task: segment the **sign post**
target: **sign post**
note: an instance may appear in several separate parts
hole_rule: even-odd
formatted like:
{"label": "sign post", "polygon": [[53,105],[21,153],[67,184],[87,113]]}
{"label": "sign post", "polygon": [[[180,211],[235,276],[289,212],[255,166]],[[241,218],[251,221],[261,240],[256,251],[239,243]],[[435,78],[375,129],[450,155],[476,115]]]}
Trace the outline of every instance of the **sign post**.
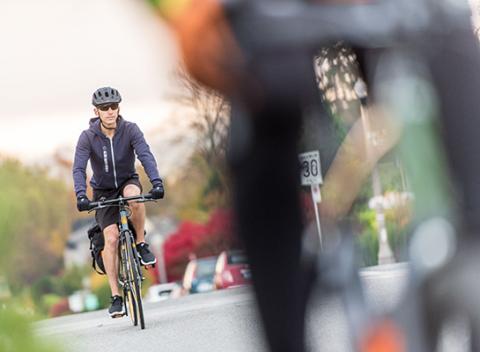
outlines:
{"label": "sign post", "polygon": [[311,186],[311,193],[315,212],[317,229],[319,237],[320,243],[320,248],[323,249],[323,245],[319,214],[318,205],[321,201],[321,197],[320,186],[323,182],[321,170],[320,158],[319,151],[312,151],[299,154],[299,158],[301,169],[301,184],[305,186]]}

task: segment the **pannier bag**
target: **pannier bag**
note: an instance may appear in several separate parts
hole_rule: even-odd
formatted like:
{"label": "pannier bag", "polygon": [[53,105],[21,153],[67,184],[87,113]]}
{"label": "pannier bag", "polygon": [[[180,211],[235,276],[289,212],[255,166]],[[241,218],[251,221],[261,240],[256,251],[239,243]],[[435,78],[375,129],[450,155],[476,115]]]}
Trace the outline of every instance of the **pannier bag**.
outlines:
{"label": "pannier bag", "polygon": [[101,275],[105,275],[106,273],[101,252],[103,251],[105,243],[103,233],[100,227],[96,222],[88,230],[88,237],[90,241],[90,250],[92,258],[92,267],[97,273]]}
{"label": "pannier bag", "polygon": [[[96,222],[88,229],[88,237],[90,241],[90,250],[92,258],[92,267],[98,274],[102,275],[106,274],[102,256],[102,252],[104,248],[105,242],[103,233],[100,227]],[[129,228],[133,233],[135,240],[136,238],[136,233],[132,223],[128,219],[128,224]]]}

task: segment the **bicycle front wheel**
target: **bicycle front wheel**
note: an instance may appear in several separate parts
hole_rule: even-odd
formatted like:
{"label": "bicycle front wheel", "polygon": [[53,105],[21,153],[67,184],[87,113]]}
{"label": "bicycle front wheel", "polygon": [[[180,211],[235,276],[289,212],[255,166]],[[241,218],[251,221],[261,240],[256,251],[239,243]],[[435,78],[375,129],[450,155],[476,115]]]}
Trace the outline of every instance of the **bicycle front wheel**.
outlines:
{"label": "bicycle front wheel", "polygon": [[127,260],[129,271],[129,276],[132,280],[129,280],[130,286],[131,299],[135,302],[135,308],[136,315],[140,324],[141,329],[145,329],[145,325],[143,308],[141,290],[142,275],[139,261],[136,255],[136,250],[133,243],[129,247],[127,244]]}
{"label": "bicycle front wheel", "polygon": [[126,314],[129,316],[134,326],[138,326],[138,318],[137,309],[136,298],[131,287],[134,280],[133,276],[131,274],[130,266],[128,255],[127,247],[125,243],[122,243],[120,250],[120,254],[122,275],[123,285],[124,301]]}

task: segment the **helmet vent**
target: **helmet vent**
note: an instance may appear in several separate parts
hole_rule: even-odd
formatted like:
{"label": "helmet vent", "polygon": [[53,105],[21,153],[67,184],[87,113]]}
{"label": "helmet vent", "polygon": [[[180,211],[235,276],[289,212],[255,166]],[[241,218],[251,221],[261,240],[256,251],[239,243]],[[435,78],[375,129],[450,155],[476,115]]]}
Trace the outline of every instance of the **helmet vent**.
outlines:
{"label": "helmet vent", "polygon": [[109,103],[120,103],[122,99],[120,93],[115,89],[111,87],[103,87],[98,89],[93,93],[92,98],[92,103],[95,107],[96,106]]}

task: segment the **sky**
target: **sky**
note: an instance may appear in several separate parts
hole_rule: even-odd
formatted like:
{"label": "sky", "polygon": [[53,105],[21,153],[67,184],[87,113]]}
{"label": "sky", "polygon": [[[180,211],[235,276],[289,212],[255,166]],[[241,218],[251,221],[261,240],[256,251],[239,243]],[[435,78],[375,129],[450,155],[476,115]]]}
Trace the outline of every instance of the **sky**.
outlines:
{"label": "sky", "polygon": [[21,0],[1,0],[0,8],[0,154],[6,154],[27,161],[34,161],[52,152],[59,147],[73,147],[83,129],[87,128],[89,118],[94,116],[90,98],[94,90],[101,86],[113,86],[119,90],[123,98],[120,111],[126,119],[136,122],[144,130],[156,127],[168,118],[174,108],[170,102],[175,90],[172,75],[177,65],[176,46],[169,30],[148,6],[147,1],[133,0]]}
{"label": "sky", "polygon": [[[137,0],[1,0],[0,5],[0,155],[5,154],[28,161],[38,160],[60,147],[73,148],[81,131],[87,127],[89,118],[93,116],[92,107],[90,103],[91,95],[97,87],[108,85],[118,88],[124,99],[121,109],[124,118],[137,122],[142,129],[147,130],[168,122],[174,108],[169,99],[173,94],[172,72],[177,66],[177,53],[173,38],[167,27],[148,6],[147,1]],[[479,24],[480,0],[469,0],[474,9],[474,21]]]}

